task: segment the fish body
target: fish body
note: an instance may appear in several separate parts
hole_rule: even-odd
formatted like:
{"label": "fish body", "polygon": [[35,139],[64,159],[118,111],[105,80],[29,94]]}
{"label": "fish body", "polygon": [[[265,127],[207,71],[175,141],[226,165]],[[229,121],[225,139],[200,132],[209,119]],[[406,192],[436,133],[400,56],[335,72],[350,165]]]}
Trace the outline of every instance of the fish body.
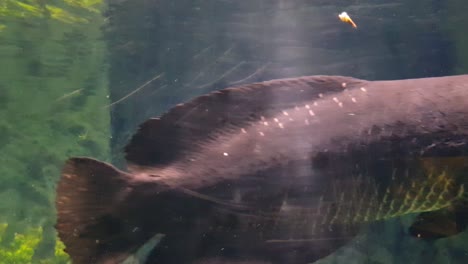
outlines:
{"label": "fish body", "polygon": [[[468,138],[468,75],[446,77],[385,81],[368,81],[339,76],[313,76],[276,80],[220,90],[197,98],[175,107],[162,116],[144,122],[126,147],[127,172],[119,171],[110,165],[88,158],[73,158],[66,162],[57,190],[58,231],[75,263],[119,263],[159,232],[165,236],[148,259],[148,263],[204,263],[239,261],[266,263],[310,263],[331,253],[351,239],[363,225],[409,214],[420,214],[408,233],[418,237],[431,239],[445,237],[459,233],[464,229],[467,214],[465,208]],[[435,228],[433,222],[442,220],[446,228]]]}

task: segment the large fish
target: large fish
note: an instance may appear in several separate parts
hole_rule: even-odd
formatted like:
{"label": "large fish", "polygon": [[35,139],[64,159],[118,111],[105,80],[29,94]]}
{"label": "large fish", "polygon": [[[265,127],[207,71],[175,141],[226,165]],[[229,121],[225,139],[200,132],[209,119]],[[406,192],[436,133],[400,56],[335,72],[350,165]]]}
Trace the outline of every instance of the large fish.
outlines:
{"label": "large fish", "polygon": [[85,157],[71,158],[66,162],[57,189],[58,233],[74,263],[122,263],[158,235],[161,241],[149,254],[146,249],[147,263],[311,263],[331,253],[354,237],[363,225],[409,214],[419,214],[408,232],[419,239],[439,239],[457,234],[465,229],[468,217],[466,201],[468,158],[468,75],[445,77],[387,81],[370,81],[338,76],[313,76],[269,81],[216,91],[175,107],[159,118],[151,119],[143,123],[126,148],[127,172],[121,171],[108,164]]}

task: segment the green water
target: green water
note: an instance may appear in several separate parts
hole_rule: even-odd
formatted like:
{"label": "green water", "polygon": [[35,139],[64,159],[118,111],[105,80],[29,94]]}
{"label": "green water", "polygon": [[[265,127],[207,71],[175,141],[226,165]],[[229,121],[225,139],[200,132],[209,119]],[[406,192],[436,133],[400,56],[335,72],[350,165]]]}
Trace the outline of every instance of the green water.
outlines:
{"label": "green water", "polygon": [[102,1],[31,1],[1,0],[0,5],[0,116],[0,224],[0,263],[66,263],[67,257],[60,248],[64,246],[54,240],[56,236],[53,226],[55,222],[54,201],[54,191],[62,163],[70,155],[96,155],[109,160],[110,113],[101,107],[109,103],[108,69],[106,47],[102,36],[101,27],[105,22],[101,12],[102,8]]}
{"label": "green water", "polygon": [[[337,74],[369,79],[390,79],[437,76],[468,72],[468,19],[464,12],[467,4],[462,0],[373,1],[369,0],[342,1],[256,0],[145,0],[53,0],[0,0],[0,264],[21,263],[67,263],[68,259],[55,233],[54,189],[63,161],[71,156],[86,155],[121,165],[122,149],[138,124],[165,111],[170,107],[194,96],[227,86],[277,78],[319,74]],[[468,263],[468,233],[432,244],[416,243],[403,234],[410,219],[401,219],[369,230],[343,249],[318,263]],[[337,15],[346,10],[359,26],[357,30],[339,21]]]}

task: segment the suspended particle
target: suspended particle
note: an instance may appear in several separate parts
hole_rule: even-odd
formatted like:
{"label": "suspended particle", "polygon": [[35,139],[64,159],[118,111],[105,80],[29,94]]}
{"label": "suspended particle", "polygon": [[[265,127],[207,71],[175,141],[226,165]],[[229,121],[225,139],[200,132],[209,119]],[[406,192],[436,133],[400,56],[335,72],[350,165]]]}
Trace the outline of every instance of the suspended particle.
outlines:
{"label": "suspended particle", "polygon": [[341,21],[349,24],[354,28],[357,28],[357,25],[355,23],[350,17],[347,13],[348,12],[343,12],[338,16]]}

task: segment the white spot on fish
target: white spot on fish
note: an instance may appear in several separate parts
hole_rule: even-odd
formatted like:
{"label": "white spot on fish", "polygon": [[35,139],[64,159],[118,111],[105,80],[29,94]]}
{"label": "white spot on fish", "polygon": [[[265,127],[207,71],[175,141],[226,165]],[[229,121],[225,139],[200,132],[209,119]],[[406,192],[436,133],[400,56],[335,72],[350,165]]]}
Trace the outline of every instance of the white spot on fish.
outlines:
{"label": "white spot on fish", "polygon": [[354,113],[348,113],[348,115],[352,116],[356,116],[355,115]]}
{"label": "white spot on fish", "polygon": [[224,156],[228,156],[230,155],[226,152],[224,152],[223,154]]}
{"label": "white spot on fish", "polygon": [[237,189],[234,190],[233,201],[236,203],[240,203],[242,200],[242,196],[239,190]]}
{"label": "white spot on fish", "polygon": [[343,107],[343,103],[341,102],[338,103],[339,107]]}
{"label": "white spot on fish", "polygon": [[278,123],[278,126],[283,129],[284,127],[282,123]]}
{"label": "white spot on fish", "polygon": [[256,144],[254,148],[254,153],[261,153],[262,149],[260,145],[258,144]]}
{"label": "white spot on fish", "polygon": [[352,102],[356,103],[357,102],[356,98],[353,97],[351,98]]}
{"label": "white spot on fish", "polygon": [[315,113],[311,110],[309,110],[309,114],[312,116],[315,116]]}
{"label": "white spot on fish", "polygon": [[269,123],[265,121],[263,124],[266,126],[270,125],[269,124]]}
{"label": "white spot on fish", "polygon": [[316,102],[312,103],[315,105],[313,106],[318,106],[318,103]]}
{"label": "white spot on fish", "polygon": [[274,121],[278,123],[280,121],[276,118],[274,118]]}
{"label": "white spot on fish", "polygon": [[289,117],[289,121],[294,121],[294,119],[290,118]]}
{"label": "white spot on fish", "polygon": [[323,94],[321,93],[320,92],[318,96],[321,98],[323,98]]}
{"label": "white spot on fish", "polygon": [[342,84],[343,89],[344,87],[345,89],[347,85],[344,81]]}
{"label": "white spot on fish", "polygon": [[283,201],[282,205],[281,206],[280,211],[290,211],[288,210],[292,209],[287,202],[288,201]]}
{"label": "white spot on fish", "polygon": [[243,127],[241,130],[242,133],[247,133],[245,129]]}
{"label": "white spot on fish", "polygon": [[286,116],[290,115],[287,113],[289,112],[284,111],[283,110],[283,114]]}
{"label": "white spot on fish", "polygon": [[262,136],[264,136],[264,133],[260,131],[259,134]]}
{"label": "white spot on fish", "polygon": [[300,110],[299,107],[295,106],[295,110],[298,111]]}
{"label": "white spot on fish", "polygon": [[308,104],[306,105],[305,106],[306,109],[310,109],[310,107]]}
{"label": "white spot on fish", "polygon": [[335,97],[333,97],[333,101],[337,103],[340,101]]}
{"label": "white spot on fish", "polygon": [[361,87],[360,90],[364,92],[368,92],[367,91],[364,87]]}

